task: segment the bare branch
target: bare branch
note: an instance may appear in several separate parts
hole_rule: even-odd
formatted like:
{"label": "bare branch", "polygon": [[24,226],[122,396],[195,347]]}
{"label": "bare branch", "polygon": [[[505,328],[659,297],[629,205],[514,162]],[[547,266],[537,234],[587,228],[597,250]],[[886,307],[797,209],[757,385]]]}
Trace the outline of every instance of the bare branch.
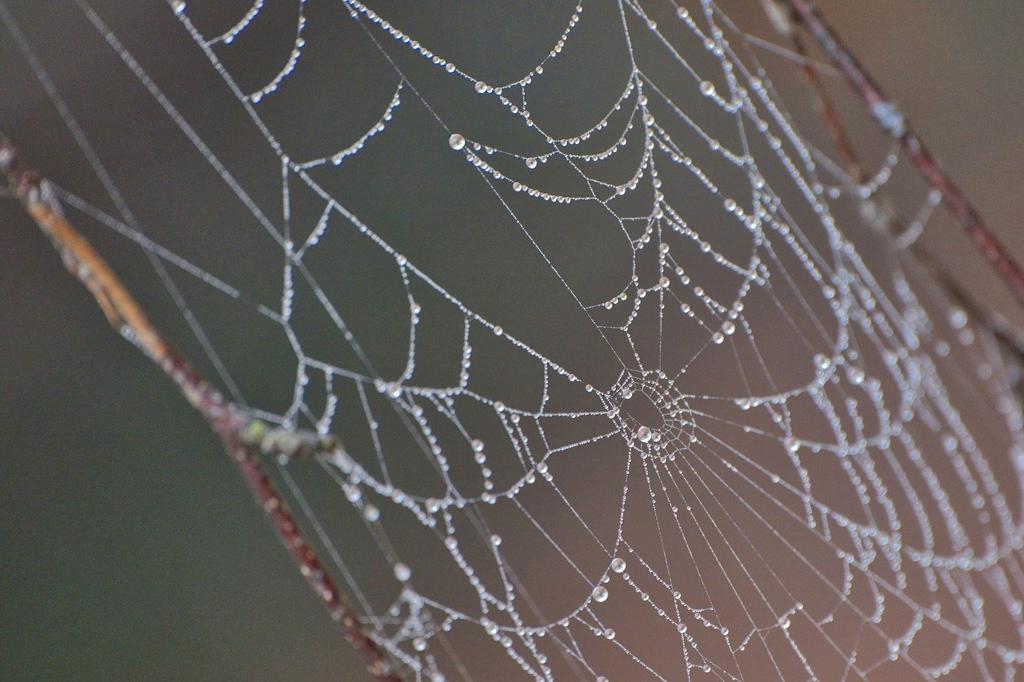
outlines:
{"label": "bare branch", "polygon": [[818,65],[811,60],[801,34],[796,29],[800,18],[796,16],[790,17],[790,11],[781,5],[782,0],[762,0],[762,4],[772,24],[780,34],[789,40],[795,52],[801,59],[801,70],[815,97],[819,113],[846,168],[847,173],[857,182],[864,181],[863,170],[848,134],[818,72]]}
{"label": "bare branch", "polygon": [[[819,114],[852,181],[859,184],[864,182],[865,175],[841,116],[833,103],[814,63],[810,58],[798,28],[803,25],[803,18],[789,5],[783,6],[784,0],[761,0],[771,24],[782,36],[790,41],[796,53],[802,58],[801,70],[816,99]],[[973,320],[991,333],[1005,353],[1017,363],[1024,366],[1024,335],[1002,316],[988,311],[968,294],[957,282],[955,277],[945,269],[923,244],[915,240],[897,250],[908,250],[953,303],[957,305]],[[859,197],[861,216],[868,225],[889,235],[898,241],[899,236],[906,233],[906,224],[887,197],[871,194]]]}
{"label": "bare branch", "polygon": [[340,441],[332,437],[323,438],[311,433],[268,428],[228,400],[196,371],[157,331],[134,298],[105,261],[67,219],[44,179],[31,167],[22,161],[13,145],[0,138],[0,174],[6,177],[10,190],[20,201],[42,232],[48,236],[69,270],[92,294],[113,328],[140,348],[174,382],[193,408],[199,412],[217,435],[283,544],[298,565],[299,569],[335,621],[339,623],[347,639],[363,658],[371,675],[386,682],[401,682],[389,657],[358,618],[309,543],[261,463],[260,452],[288,459],[301,456],[337,454],[341,449]]}
{"label": "bare branch", "polygon": [[782,0],[800,19],[801,23],[815,39],[823,53],[842,72],[853,89],[866,104],[872,116],[887,134],[898,140],[927,183],[941,193],[944,203],[965,230],[977,248],[1001,277],[1020,303],[1024,304],[1024,272],[995,234],[989,229],[968,198],[943,170],[913,129],[896,103],[891,100],[840,39],[811,0]]}

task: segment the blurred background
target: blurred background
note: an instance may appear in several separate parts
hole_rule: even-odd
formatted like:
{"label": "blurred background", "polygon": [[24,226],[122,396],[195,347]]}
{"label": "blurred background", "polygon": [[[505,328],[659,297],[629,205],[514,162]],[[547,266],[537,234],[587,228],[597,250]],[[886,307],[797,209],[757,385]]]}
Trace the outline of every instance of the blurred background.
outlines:
{"label": "blurred background", "polygon": [[[115,337],[86,291],[69,277],[51,247],[13,201],[0,198],[0,678],[7,680],[70,679],[325,680],[367,678],[357,660],[295,570],[211,433],[138,351]],[[823,10],[871,72],[904,108],[917,130],[1014,253],[1024,258],[1024,232],[1017,229],[1024,176],[1024,139],[1019,130],[1024,103],[1023,5],[1019,3],[906,0],[866,3],[819,0]],[[122,171],[128,196],[149,207],[143,222],[189,223],[203,215],[195,249],[222,251],[240,276],[256,281],[264,263],[230,247],[231,234],[218,229],[218,218],[231,214],[197,176],[185,195],[178,189],[191,173],[154,109],[139,109],[142,98],[124,93],[125,75],[106,77],[112,55],[72,1],[6,0],[91,138],[115,154],[107,164]],[[179,56],[190,40],[161,1],[105,0],[94,5],[186,115],[211,124],[221,112],[216,80]],[[0,31],[0,127],[40,169],[71,190],[86,193],[98,189],[55,114],[7,32]],[[926,235],[940,257],[982,301],[1016,319],[1021,319],[993,277],[959,234],[932,228]],[[146,266],[137,251],[116,255],[111,258],[130,282]],[[438,10],[418,8],[414,23],[427,32],[431,14],[443,19],[459,11],[452,3],[430,3]],[[746,26],[764,25],[755,2],[735,10]],[[250,363],[274,368],[278,359],[269,351]],[[183,326],[167,331],[171,339],[188,336]],[[271,180],[254,178],[255,185],[274,192]],[[541,20],[543,3],[524,4]],[[399,17],[402,8],[390,5],[380,11]],[[373,192],[372,182],[354,190]],[[229,121],[220,133],[232,137]]]}

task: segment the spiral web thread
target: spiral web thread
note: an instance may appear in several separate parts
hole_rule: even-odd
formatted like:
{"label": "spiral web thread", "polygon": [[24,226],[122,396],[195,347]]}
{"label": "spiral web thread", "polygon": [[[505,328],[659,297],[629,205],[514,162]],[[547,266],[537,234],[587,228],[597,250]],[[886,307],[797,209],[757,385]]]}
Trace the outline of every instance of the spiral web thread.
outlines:
{"label": "spiral web thread", "polygon": [[[891,149],[869,182],[856,183],[795,123],[760,58],[798,59],[737,27],[721,7],[709,1],[655,20],[644,2],[550,10],[565,25],[548,52],[520,79],[494,86],[447,60],[443,45],[420,44],[410,27],[355,0],[338,0],[336,19],[358,25],[391,75],[376,122],[362,134],[295,161],[260,111],[303,75],[311,0],[296,2],[294,46],[278,72],[258,87],[245,90],[222,60],[268,10],[258,0],[228,29],[208,29],[192,15],[200,3],[171,2],[183,32],[194,40],[281,165],[282,216],[267,213],[85,0],[76,0],[85,15],[277,246],[282,261],[279,303],[261,305],[237,285],[147,237],[97,157],[90,160],[121,213],[116,218],[65,188],[56,188],[65,206],[135,241],[151,259],[233,398],[266,422],[339,434],[348,449],[315,462],[277,461],[277,471],[377,640],[410,679],[850,679],[893,676],[1011,679],[1024,654],[1021,482],[1022,422],[1008,367],[991,338],[945,298],[905,251],[928,225],[939,197],[926,192],[906,231],[894,237],[869,230],[848,210],[885,192],[901,160]],[[370,157],[406,116],[434,131],[418,142],[464,161],[474,172],[461,191],[483,195],[507,218],[518,231],[553,276],[553,297],[566,297],[607,357],[581,358],[572,341],[540,347],[513,332],[499,314],[478,312],[410,253],[399,253],[322,175]],[[249,405],[172,274],[178,271],[281,328],[296,362],[295,381],[283,411]],[[627,63],[619,97],[571,135],[549,133],[530,107],[532,91],[572,49],[587,15],[611,10]],[[372,343],[349,327],[342,302],[321,283],[331,262],[329,239],[346,233],[389,264],[404,311],[404,361],[397,371],[378,370]],[[558,207],[593,204],[613,221],[626,248],[626,269],[566,271],[536,233],[559,229]],[[407,72],[412,62],[428,65],[451,88],[497,104],[514,134],[478,139],[448,123]],[[325,315],[349,362],[328,361],[309,348],[296,308],[311,303]],[[422,367],[440,355],[421,338],[435,317],[447,325],[459,366],[446,383],[421,381]],[[477,378],[478,367],[508,361],[524,391],[506,393]],[[315,204],[315,224],[296,226],[291,210],[299,201]],[[334,517],[346,513],[360,524],[364,545],[334,525]],[[610,296],[593,299],[579,291],[620,276]],[[592,245],[585,226],[566,239],[586,257]],[[61,113],[86,150],[81,131],[63,107]],[[694,60],[717,65],[715,73],[700,73]]]}

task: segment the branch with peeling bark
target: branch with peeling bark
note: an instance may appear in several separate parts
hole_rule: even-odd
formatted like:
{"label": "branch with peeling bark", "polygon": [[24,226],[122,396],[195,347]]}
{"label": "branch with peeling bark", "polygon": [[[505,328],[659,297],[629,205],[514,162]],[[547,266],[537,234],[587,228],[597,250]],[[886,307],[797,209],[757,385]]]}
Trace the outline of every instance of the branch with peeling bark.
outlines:
{"label": "branch with peeling bark", "polygon": [[172,380],[189,403],[205,420],[217,436],[302,574],[351,644],[362,656],[371,675],[380,680],[401,682],[389,657],[354,612],[331,576],[326,570],[261,463],[260,454],[289,459],[308,456],[337,455],[343,452],[340,440],[307,432],[270,428],[228,400],[196,371],[158,332],[137,302],[103,258],[67,219],[44,178],[20,158],[14,145],[0,138],[0,172],[7,180],[9,192],[18,199],[39,228],[50,240],[68,269],[90,292],[115,330],[136,345]]}

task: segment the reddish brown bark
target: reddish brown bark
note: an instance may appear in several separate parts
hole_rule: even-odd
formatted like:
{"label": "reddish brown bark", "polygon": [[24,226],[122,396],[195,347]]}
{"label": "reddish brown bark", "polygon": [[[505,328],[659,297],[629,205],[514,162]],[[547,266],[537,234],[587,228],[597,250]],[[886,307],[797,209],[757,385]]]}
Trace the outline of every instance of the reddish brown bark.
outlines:
{"label": "reddish brown bark", "polygon": [[813,37],[826,57],[841,71],[850,85],[865,103],[873,117],[887,134],[898,140],[927,183],[941,194],[944,204],[965,230],[972,241],[991,266],[997,272],[1020,303],[1024,304],[1024,272],[995,234],[991,231],[965,194],[944,171],[910,125],[903,113],[853,55],[811,0],[783,0]]}
{"label": "reddish brown bark", "polygon": [[[346,638],[362,656],[371,675],[386,682],[400,682],[388,655],[376,642],[356,615],[309,543],[261,463],[260,450],[267,450],[269,433],[204,379],[158,332],[138,304],[104,260],[66,218],[57,203],[51,196],[41,175],[20,159],[13,145],[0,138],[0,174],[6,177],[10,189],[60,254],[67,268],[92,294],[115,330],[133,341],[177,386],[186,399],[203,417],[218,436],[283,544],[318,597],[341,628]],[[277,452],[274,445],[268,455],[316,454],[315,450],[320,444],[329,449],[338,448],[336,440],[322,440],[308,434],[295,434],[288,452]]]}

